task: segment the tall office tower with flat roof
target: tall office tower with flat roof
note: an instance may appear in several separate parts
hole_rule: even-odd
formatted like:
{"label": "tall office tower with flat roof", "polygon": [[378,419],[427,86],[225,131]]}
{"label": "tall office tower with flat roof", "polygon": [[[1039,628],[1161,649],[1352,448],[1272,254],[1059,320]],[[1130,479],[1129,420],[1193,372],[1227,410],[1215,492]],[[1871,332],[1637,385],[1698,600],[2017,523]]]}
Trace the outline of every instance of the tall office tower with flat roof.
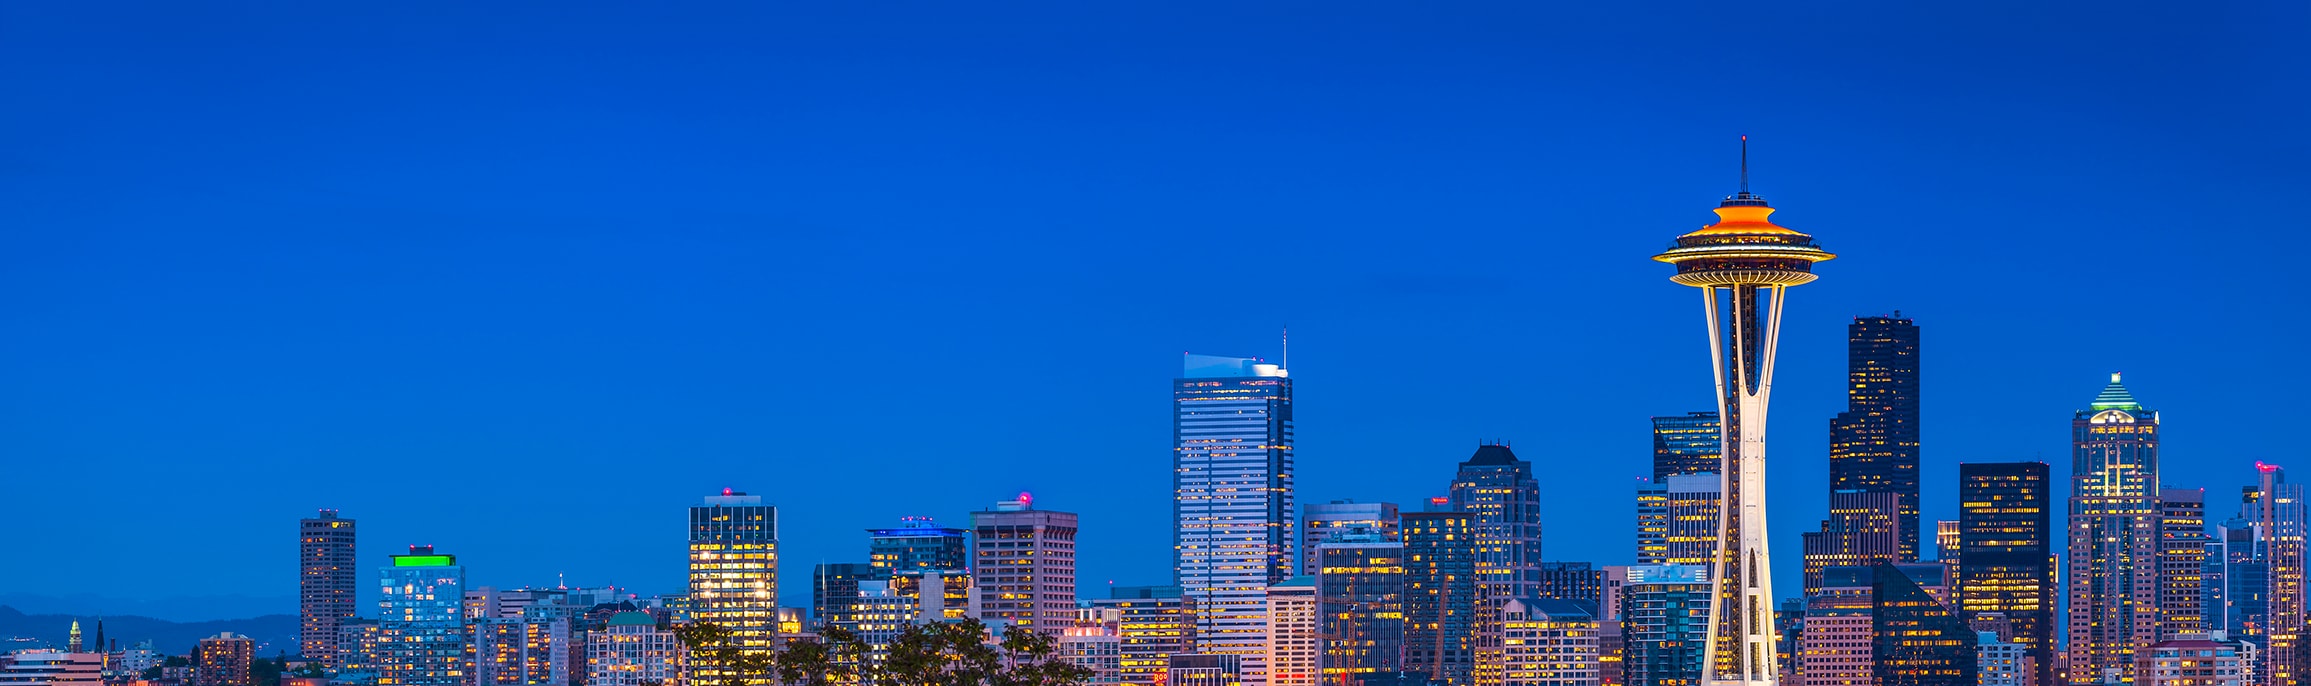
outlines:
{"label": "tall office tower with flat roof", "polygon": [[2159,414],[2140,405],[2115,374],[2086,410],[2075,412],[2073,426],[2072,488],[2069,502],[2066,593],[2069,678],[2073,683],[2134,682],[2138,648],[2157,642],[2158,623],[2159,497]]}
{"label": "tall office tower with flat roof", "polygon": [[2204,489],[2162,488],[2160,492],[2160,545],[2157,579],[2158,583],[2159,637],[2161,641],[2208,632],[2204,602],[2204,576],[2208,545]]}
{"label": "tall office tower with flat roof", "polygon": [[1719,203],[1717,223],[1679,236],[1655,260],[1675,265],[1674,283],[1702,289],[1709,333],[1713,382],[1718,395],[1725,482],[1716,571],[1711,577],[1719,596],[1710,606],[1712,628],[1705,651],[1704,686],[1773,686],[1780,672],[1773,618],[1772,558],[1768,549],[1765,476],[1766,425],[1781,316],[1788,288],[1814,282],[1813,264],[1834,258],[1808,235],[1775,224],[1768,219],[1775,210],[1747,189],[1745,138],[1742,190]]}
{"label": "tall office tower with flat roof", "polygon": [[1295,524],[1292,387],[1286,368],[1257,359],[1186,354],[1181,377],[1174,381],[1175,580],[1195,614],[1197,647],[1201,654],[1239,656],[1239,669],[1259,674],[1265,644],[1266,589],[1298,572],[1298,528]]}
{"label": "tall office tower with flat roof", "polygon": [[[706,497],[701,504],[689,508],[688,533],[689,538],[688,585],[691,619],[695,622],[714,624],[730,631],[730,639],[740,650],[768,654],[776,648],[778,629],[778,532],[776,507],[764,504],[761,497],[725,488],[720,494]],[[717,667],[699,660],[691,665],[694,675],[712,675]]]}
{"label": "tall office tower with flat roof", "polygon": [[1698,411],[1682,415],[1651,417],[1653,454],[1653,482],[1661,482],[1670,476],[1684,474],[1718,473],[1723,469],[1721,431],[1718,413],[1714,411]]}
{"label": "tall office tower with flat roof", "polygon": [[1849,491],[1896,494],[1900,532],[1899,562],[1914,562],[1920,558],[1919,497],[1920,422],[1919,369],[1919,332],[1912,320],[1895,315],[1857,317],[1848,328],[1848,408],[1830,422],[1830,476],[1832,492]]}
{"label": "tall office tower with flat roof", "polygon": [[[1377,533],[1390,540],[1399,540],[1400,506],[1394,503],[1382,502],[1356,502],[1352,500],[1335,500],[1328,503],[1310,503],[1302,505],[1300,523],[1302,531],[1300,551],[1313,551],[1318,544],[1332,536],[1353,533]],[[1317,573],[1319,562],[1313,554],[1303,554],[1300,574],[1313,575]]]}
{"label": "tall office tower with flat roof", "polygon": [[1955,582],[1960,615],[1972,622],[1995,616],[2006,629],[2005,637],[2022,647],[2030,658],[2032,684],[2055,686],[2057,637],[2056,612],[2060,602],[2053,551],[2052,494],[2049,465],[2040,462],[1960,463],[1958,488],[1960,517],[1958,521]]}
{"label": "tall office tower with flat roof", "polygon": [[1853,566],[1866,567],[1882,562],[1901,562],[1900,501],[1896,493],[1847,490],[1832,492],[1829,502],[1830,518],[1822,522],[1820,531],[1803,533],[1802,539],[1804,595],[1809,598],[1820,591],[1823,569]]}
{"label": "tall office tower with flat roof", "polygon": [[991,625],[1030,627],[1054,637],[1074,625],[1076,610],[1076,540],[1079,517],[1074,513],[1034,508],[1032,495],[1022,492],[1016,498],[996,503],[992,509],[971,513],[976,553],[974,577],[980,593],[981,619]]}
{"label": "tall office tower with flat roof", "polygon": [[377,683],[381,686],[466,686],[470,681],[466,652],[470,627],[464,603],[465,571],[453,555],[437,554],[432,546],[412,545],[407,555],[390,555],[390,564],[380,569],[381,581]]}
{"label": "tall office tower with flat roof", "polygon": [[1451,686],[1469,686],[1474,680],[1478,604],[1475,564],[1478,546],[1474,514],[1463,512],[1415,512],[1402,514],[1402,538],[1405,570],[1404,593],[1405,620],[1404,671],[1429,678],[1430,683]]}
{"label": "tall office tower with flat roof", "polygon": [[1714,560],[1718,545],[1723,479],[1716,473],[1673,474],[1662,481],[1639,484],[1636,562],[1641,565],[1708,565]]}
{"label": "tall office tower with flat roof", "polygon": [[327,668],[337,668],[338,626],[356,616],[356,520],[340,517],[337,510],[321,509],[315,517],[300,520],[299,588],[300,592],[300,652],[308,660],[318,660]]}
{"label": "tall office tower with flat roof", "polygon": [[1326,541],[1316,551],[1324,565],[1317,581],[1324,642],[1322,669],[1325,683],[1355,683],[1404,669],[1406,616],[1405,595],[1407,575],[1405,544],[1368,534],[1352,534]]}

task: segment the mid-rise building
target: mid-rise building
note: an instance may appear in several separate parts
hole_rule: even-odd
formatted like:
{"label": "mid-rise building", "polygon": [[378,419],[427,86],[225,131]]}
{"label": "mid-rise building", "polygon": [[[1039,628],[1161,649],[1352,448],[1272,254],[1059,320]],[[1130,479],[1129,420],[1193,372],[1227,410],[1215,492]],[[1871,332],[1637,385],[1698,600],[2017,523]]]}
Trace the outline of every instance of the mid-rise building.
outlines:
{"label": "mid-rise building", "polygon": [[1962,463],[1959,467],[1960,511],[1956,573],[1960,614],[1972,622],[1988,615],[1998,615],[2009,629],[2007,639],[2024,647],[2032,669],[2031,682],[2037,686],[2056,686],[2057,627],[2054,620],[2060,599],[2052,548],[2052,489],[2048,465],[2042,462]]}
{"label": "mid-rise building", "polygon": [[1705,473],[1674,475],[1638,486],[1638,535],[1636,556],[1639,565],[1710,565],[1716,549],[1722,497],[1722,479],[1718,473]]}
{"label": "mid-rise building", "polygon": [[900,571],[915,570],[961,571],[970,569],[969,531],[941,526],[932,517],[902,517],[898,527],[869,530],[869,565],[880,573],[873,578],[889,578]]}
{"label": "mid-rise building", "polygon": [[1371,675],[1401,671],[1405,644],[1405,593],[1406,573],[1405,544],[1368,534],[1345,536],[1324,542],[1317,551],[1322,563],[1317,580],[1324,641],[1322,672],[1326,683],[1357,682]]}
{"label": "mid-rise building", "polygon": [[976,553],[974,579],[980,595],[980,618],[992,625],[1025,626],[1056,637],[1075,623],[1076,593],[1075,541],[1079,519],[1075,513],[1035,509],[1031,495],[1023,492],[1017,498],[997,503],[993,509],[971,513]]}
{"label": "mid-rise building", "polygon": [[514,616],[492,616],[473,619],[473,684],[480,686],[564,686],[571,681],[571,621],[567,616],[551,618],[524,616],[517,609]]}
{"label": "mid-rise building", "polygon": [[1546,562],[1541,564],[1538,599],[1555,599],[1587,602],[1594,606],[1602,607],[1605,572],[1587,562]]}
{"label": "mid-rise building", "polygon": [[2190,636],[2204,636],[2210,628],[2206,624],[2204,576],[2208,544],[2205,510],[2205,493],[2203,489],[2163,488],[2160,492],[2160,544],[2157,579],[2158,587],[2159,634],[2162,640]]}
{"label": "mid-rise building", "polygon": [[[706,497],[700,505],[689,507],[688,593],[690,621],[716,625],[729,631],[729,641],[743,651],[766,654],[774,650],[778,637],[778,526],[775,506],[764,504],[762,498],[725,488],[720,494]],[[703,674],[715,668],[702,659],[691,662],[694,673]]]}
{"label": "mid-rise building", "polygon": [[335,509],[321,509],[314,518],[300,519],[299,536],[300,653],[308,659],[320,661],[325,668],[338,668],[338,625],[356,616],[358,574],[357,570],[355,520],[341,517]]}
{"label": "mid-rise building", "polygon": [[1699,411],[1680,416],[1651,417],[1653,453],[1651,482],[1660,483],[1675,475],[1717,474],[1723,471],[1721,428],[1717,411]]}
{"label": "mid-rise building", "polygon": [[645,612],[627,611],[612,614],[603,630],[589,634],[585,663],[587,675],[586,686],[666,686],[679,682],[684,648],[672,630],[660,628],[655,617]]}
{"label": "mid-rise building", "polygon": [[1077,683],[1083,686],[1108,686],[1122,683],[1120,662],[1121,658],[1120,611],[1114,608],[1084,606],[1079,608],[1071,624],[1056,637],[1057,658],[1061,661],[1084,669],[1090,674],[1087,678]]}
{"label": "mid-rise building", "polygon": [[1830,474],[1832,492],[1894,493],[1898,510],[1895,528],[1901,534],[1896,562],[1914,562],[1920,558],[1919,498],[1920,418],[1919,331],[1912,320],[1895,315],[1859,317],[1848,328],[1848,409],[1831,421]]}
{"label": "mid-rise building", "polygon": [[1171,686],[1238,686],[1243,683],[1244,669],[1239,655],[1225,654],[1185,653],[1168,656],[1166,669],[1167,683]]}
{"label": "mid-rise building", "polygon": [[354,618],[340,623],[338,628],[337,651],[337,670],[341,675],[354,672],[365,673],[374,673],[379,670],[378,651],[380,636],[380,626],[377,620]]}
{"label": "mid-rise building", "polygon": [[1703,675],[1702,659],[1709,631],[1708,616],[1714,590],[1706,566],[1665,565],[1627,567],[1627,579],[1619,589],[1621,625],[1624,646],[1622,667],[1628,686],[1700,686]]}
{"label": "mid-rise building", "polygon": [[2027,646],[2001,638],[1996,632],[1977,631],[1977,685],[1982,686],[2035,686],[2035,670],[2030,664]]}
{"label": "mid-rise building", "polygon": [[252,665],[254,660],[255,644],[254,639],[229,632],[224,632],[199,641],[194,662],[195,674],[192,686],[253,686]]}
{"label": "mid-rise building", "polygon": [[1509,600],[1503,604],[1501,622],[1493,623],[1503,635],[1502,686],[1598,686],[1602,683],[1600,671],[1601,663],[1600,622],[1590,604],[1576,601],[1525,598]]}
{"label": "mid-rise building", "polygon": [[378,686],[466,686],[469,681],[467,654],[469,626],[464,605],[465,570],[453,555],[437,554],[431,546],[411,546],[407,555],[390,555],[390,564],[380,570],[382,581],[377,651]]}
{"label": "mid-rise building", "polygon": [[871,563],[850,562],[846,563],[819,563],[813,567],[813,592],[812,623],[820,627],[844,619],[858,595],[859,583],[864,580],[877,580],[885,578]]}
{"label": "mid-rise building", "polygon": [[104,655],[100,653],[80,653],[40,649],[18,651],[0,656],[0,686],[101,686],[105,683],[102,676]]}
{"label": "mid-rise building", "polygon": [[[1328,503],[1310,503],[1302,505],[1300,521],[1302,530],[1300,550],[1313,551],[1323,541],[1338,535],[1358,533],[1376,533],[1389,540],[1398,540],[1400,521],[1400,506],[1394,503],[1380,502],[1361,503],[1350,500],[1335,500]],[[1300,575],[1316,575],[1320,562],[1312,555],[1304,555]]]}
{"label": "mid-rise building", "polygon": [[1112,588],[1109,598],[1088,601],[1095,607],[1111,607],[1119,611],[1119,633],[1121,638],[1119,666],[1123,683],[1138,686],[1150,686],[1163,680],[1170,655],[1194,652],[1195,614],[1178,587],[1156,586],[1127,586]]}
{"label": "mid-rise building", "polygon": [[1447,686],[1467,686],[1473,682],[1476,664],[1478,589],[1474,563],[1481,543],[1476,536],[1476,516],[1466,512],[1419,512],[1402,514],[1405,624],[1403,670]]}
{"label": "mid-rise building", "polygon": [[2139,650],[2137,673],[2140,679],[2135,686],[2246,686],[2246,670],[2236,644],[2212,640],[2203,635],[2161,641]]}
{"label": "mid-rise building", "polygon": [[1890,491],[1839,490],[1830,494],[1830,518],[1822,522],[1820,530],[1803,534],[1803,590],[1807,598],[1820,592],[1823,569],[1848,566],[1869,567],[1881,562],[1900,562],[1902,555],[1900,495]]}
{"label": "mid-rise building", "polygon": [[1300,576],[1270,587],[1268,594],[1268,634],[1266,682],[1268,686],[1318,686],[1322,673],[1324,643],[1320,618],[1320,602],[1315,576]]}
{"label": "mid-rise building", "polygon": [[2073,683],[2134,683],[2137,648],[2156,642],[2158,634],[2159,507],[2158,414],[2139,405],[2114,372],[2109,383],[2087,408],[2074,414],[2072,482],[2069,511],[2066,593],[2069,679]]}
{"label": "mid-rise building", "polygon": [[1174,387],[1175,579],[1195,611],[1197,649],[1207,656],[1235,656],[1230,668],[1258,672],[1265,645],[1265,589],[1294,575],[1299,569],[1293,470],[1292,384],[1286,368],[1254,359],[1189,354]]}
{"label": "mid-rise building", "polygon": [[1878,564],[1872,568],[1872,683],[1881,686],[1972,686],[1978,682],[1977,650],[1978,634],[1950,603],[1946,568],[1939,564]]}
{"label": "mid-rise building", "polygon": [[1872,567],[1835,567],[1821,571],[1820,588],[1807,598],[1796,657],[1798,665],[1795,670],[1804,686],[1872,686],[1873,604]]}

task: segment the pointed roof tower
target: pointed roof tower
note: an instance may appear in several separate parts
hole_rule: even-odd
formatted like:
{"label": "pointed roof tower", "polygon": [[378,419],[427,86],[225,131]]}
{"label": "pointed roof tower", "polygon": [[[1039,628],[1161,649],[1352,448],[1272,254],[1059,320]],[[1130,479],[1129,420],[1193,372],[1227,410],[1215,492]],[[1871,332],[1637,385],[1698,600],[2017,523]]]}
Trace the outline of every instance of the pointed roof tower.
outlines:
{"label": "pointed roof tower", "polygon": [[2110,382],[2096,397],[2090,405],[2093,411],[2112,410],[2142,410],[2142,406],[2138,403],[2121,381],[2121,373],[2113,372],[2110,376]]}

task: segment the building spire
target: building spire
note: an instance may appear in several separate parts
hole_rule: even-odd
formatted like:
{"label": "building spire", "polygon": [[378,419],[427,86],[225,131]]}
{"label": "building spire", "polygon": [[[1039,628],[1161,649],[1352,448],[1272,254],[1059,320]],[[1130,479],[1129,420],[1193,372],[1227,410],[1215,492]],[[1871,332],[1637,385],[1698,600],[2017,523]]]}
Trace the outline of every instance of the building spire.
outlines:
{"label": "building spire", "polygon": [[1741,157],[1739,194],[1745,197],[1750,195],[1748,170],[1747,141],[1746,134],[1740,137],[1741,143]]}

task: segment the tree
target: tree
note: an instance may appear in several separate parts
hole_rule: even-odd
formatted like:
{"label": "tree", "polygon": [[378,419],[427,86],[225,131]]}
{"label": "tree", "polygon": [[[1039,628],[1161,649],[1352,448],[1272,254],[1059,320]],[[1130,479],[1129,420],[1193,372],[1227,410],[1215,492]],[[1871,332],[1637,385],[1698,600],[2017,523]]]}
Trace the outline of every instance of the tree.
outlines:
{"label": "tree", "polygon": [[790,686],[841,686],[864,683],[880,686],[1081,686],[1092,676],[1091,670],[1059,660],[1056,638],[1024,626],[1008,629],[1000,641],[989,644],[987,627],[975,618],[960,621],[910,624],[888,645],[880,663],[870,660],[871,648],[856,633],[835,625],[821,629],[819,639],[790,641],[775,656],[757,651],[743,651],[732,645],[728,630],[701,622],[677,627],[677,636],[693,657],[707,665],[699,672],[705,686],[745,686],[768,681],[774,672],[778,682]]}

